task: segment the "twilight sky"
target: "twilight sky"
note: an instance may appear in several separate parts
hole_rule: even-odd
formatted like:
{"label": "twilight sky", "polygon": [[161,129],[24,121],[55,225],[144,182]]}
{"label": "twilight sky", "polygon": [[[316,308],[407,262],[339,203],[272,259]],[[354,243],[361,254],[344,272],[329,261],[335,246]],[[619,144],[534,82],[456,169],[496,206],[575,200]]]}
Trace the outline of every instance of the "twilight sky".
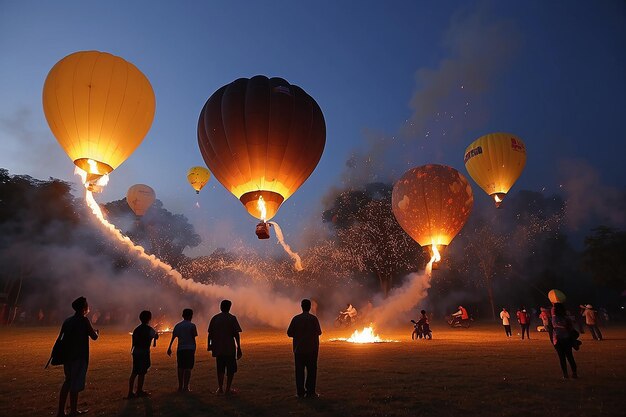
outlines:
{"label": "twilight sky", "polygon": [[[65,55],[82,50],[99,50],[118,55],[135,64],[151,81],[157,100],[155,120],[141,147],[112,174],[108,188],[95,198],[101,203],[123,198],[129,186],[140,182],[152,186],[168,211],[185,214],[205,240],[191,255],[207,254],[217,247],[232,248],[244,243],[262,252],[275,250],[274,241],[257,241],[253,233],[255,220],[213,177],[198,199],[184,177],[189,166],[204,164],[197,145],[196,125],[201,108],[213,91],[237,78],[258,75],[279,76],[305,89],[320,105],[327,121],[327,147],[315,172],[283,206],[274,220],[281,225],[289,242],[298,250],[299,236],[320,225],[324,198],[330,190],[375,179],[393,181],[409,168],[428,163],[446,163],[466,174],[462,157],[467,144],[485,133],[504,130],[521,136],[529,152],[526,169],[511,192],[527,189],[560,194],[570,202],[572,229],[589,216],[604,217],[609,224],[624,227],[624,212],[611,212],[607,202],[626,188],[626,4],[622,1],[485,2],[361,1],[184,1],[0,1],[0,167],[42,179],[53,177],[74,182],[73,165],[49,131],[41,105],[42,86],[49,69]],[[488,197],[472,182],[477,203],[488,203]],[[478,204],[475,210],[490,206]]]}

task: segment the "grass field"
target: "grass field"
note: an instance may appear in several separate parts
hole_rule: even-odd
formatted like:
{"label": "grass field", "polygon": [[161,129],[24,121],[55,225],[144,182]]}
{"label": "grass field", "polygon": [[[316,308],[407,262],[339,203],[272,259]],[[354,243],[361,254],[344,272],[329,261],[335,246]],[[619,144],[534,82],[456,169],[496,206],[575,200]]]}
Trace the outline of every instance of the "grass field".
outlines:
{"label": "grass field", "polygon": [[[355,345],[344,342],[332,342],[327,339],[349,335],[347,331],[328,331],[323,334],[319,361],[318,390],[321,395],[319,400],[299,400],[295,398],[291,343],[283,331],[246,329],[242,336],[243,356],[233,385],[240,391],[237,396],[227,397],[211,394],[217,387],[214,361],[206,350],[206,332],[201,332],[190,394],[175,393],[177,387],[175,358],[165,354],[170,335],[164,335],[152,353],[152,366],[146,378],[146,389],[153,393],[150,398],[124,400],[131,364],[129,331],[101,327],[100,340],[91,343],[91,356],[86,389],[79,398],[79,408],[88,408],[91,416],[302,416],[306,415],[381,416],[623,416],[626,390],[626,327],[603,328],[606,339],[601,342],[592,341],[588,333],[582,335],[583,346],[575,355],[579,366],[579,380],[562,380],[556,353],[544,333],[531,333],[532,340],[505,339],[501,326],[480,324],[468,329],[453,329],[435,322],[433,341],[410,341],[411,326],[391,332],[377,331],[384,339],[396,339],[400,342],[369,345]],[[58,328],[1,328],[0,333],[0,416],[49,416],[55,414],[58,392],[63,376],[60,366],[43,370]]]}

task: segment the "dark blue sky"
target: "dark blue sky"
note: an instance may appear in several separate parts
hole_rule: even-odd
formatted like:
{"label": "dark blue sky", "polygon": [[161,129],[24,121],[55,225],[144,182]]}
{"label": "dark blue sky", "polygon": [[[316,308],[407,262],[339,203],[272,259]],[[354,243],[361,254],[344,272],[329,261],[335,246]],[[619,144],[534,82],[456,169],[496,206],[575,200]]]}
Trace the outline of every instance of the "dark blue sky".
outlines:
{"label": "dark blue sky", "polygon": [[[626,8],[624,1],[484,2],[477,5],[464,1],[437,2],[327,1],[303,2],[186,1],[182,2],[132,1],[85,2],[79,1],[41,1],[0,2],[0,167],[39,178],[55,177],[73,181],[73,166],[48,129],[41,106],[41,90],[48,71],[61,58],[75,51],[93,49],[114,53],[134,63],[152,81],[158,107],[152,128],[138,150],[112,175],[109,187],[97,199],[101,202],[122,198],[130,185],[143,182],[152,186],[168,210],[185,214],[204,238],[204,244],[193,253],[207,253],[219,246],[233,247],[242,242],[263,251],[275,245],[257,241],[252,233],[254,223],[237,200],[213,179],[200,196],[201,209],[195,207],[196,197],[184,178],[188,167],[203,164],[197,145],[196,126],[201,106],[215,90],[237,78],[261,74],[279,76],[305,89],[321,106],[327,122],[327,147],[318,167],[301,189],[283,206],[275,219],[283,226],[287,239],[293,241],[320,218],[323,198],[331,187],[372,179],[395,180],[410,167],[432,162],[449,164],[466,174],[462,160],[465,147],[478,136],[493,131],[509,131],[523,137],[528,149],[527,167],[512,192],[522,189],[543,190],[548,195],[557,191],[574,203],[579,218],[601,214],[605,202],[586,203],[585,196],[597,193],[612,195],[626,186],[624,159],[626,152]],[[624,213],[607,216],[622,227]],[[473,187],[477,199],[488,199],[478,187]],[[350,158],[354,169],[345,169]]]}

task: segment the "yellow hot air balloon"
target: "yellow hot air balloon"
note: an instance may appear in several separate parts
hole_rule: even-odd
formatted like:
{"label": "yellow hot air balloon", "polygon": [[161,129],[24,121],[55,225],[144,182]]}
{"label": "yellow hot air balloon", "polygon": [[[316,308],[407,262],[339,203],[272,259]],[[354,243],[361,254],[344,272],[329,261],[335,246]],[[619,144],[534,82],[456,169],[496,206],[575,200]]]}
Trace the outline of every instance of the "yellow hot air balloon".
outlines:
{"label": "yellow hot air balloon", "polygon": [[473,194],[470,184],[464,176],[452,167],[442,165],[432,164],[409,169],[394,185],[392,195],[392,210],[400,226],[419,244],[431,253],[436,249],[441,250],[445,248],[462,228],[470,215],[473,204]]}
{"label": "yellow hot air balloon", "polygon": [[155,191],[147,185],[143,184],[135,184],[128,189],[126,199],[129,206],[138,218],[139,217],[143,216],[152,205],[156,198]]}
{"label": "yellow hot air balloon", "polygon": [[256,76],[250,79],[241,78],[217,90],[207,101],[200,114],[198,125],[198,139],[200,150],[206,164],[219,182],[240,200],[250,214],[264,222],[271,219],[277,212],[281,204],[293,194],[312,173],[320,159],[325,145],[325,121],[321,110],[315,100],[299,87],[288,83],[285,79]]}
{"label": "yellow hot air balloon", "polygon": [[493,133],[482,136],[467,147],[464,157],[465,167],[472,178],[486,193],[494,198],[495,205],[499,208],[505,196],[521,174],[526,162],[526,150],[524,142],[518,137],[509,133]]}
{"label": "yellow hot air balloon", "polygon": [[88,173],[88,181],[92,182],[116,169],[140,144],[151,127],[155,110],[155,96],[149,81],[133,64],[119,57],[99,51],[84,51],[71,54],[59,61],[50,71],[45,81],[43,91],[43,107],[46,118],[52,132],[62,147],[76,166]]}
{"label": "yellow hot air balloon", "polygon": [[557,289],[553,289],[548,292],[548,297],[551,303],[555,304],[556,303],[563,303],[566,301],[566,297],[564,293],[561,291]]}
{"label": "yellow hot air balloon", "polygon": [[196,190],[196,194],[199,194],[200,190],[206,185],[210,178],[210,172],[206,167],[196,166],[189,169],[187,173],[187,177],[188,181],[192,187]]}

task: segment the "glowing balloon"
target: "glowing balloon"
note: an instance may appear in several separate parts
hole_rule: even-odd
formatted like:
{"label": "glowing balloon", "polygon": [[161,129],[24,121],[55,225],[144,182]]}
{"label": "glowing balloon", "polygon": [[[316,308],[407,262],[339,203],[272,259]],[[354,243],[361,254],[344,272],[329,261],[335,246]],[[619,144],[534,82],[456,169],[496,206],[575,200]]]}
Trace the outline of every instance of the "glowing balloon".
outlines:
{"label": "glowing balloon", "polygon": [[[325,121],[321,110],[315,100],[299,87],[279,78],[267,78],[263,76],[256,76],[250,79],[241,78],[217,90],[208,100],[201,111],[198,124],[198,140],[201,153],[207,165],[217,180],[228,190],[239,199],[251,215],[262,220],[269,220],[275,215],[281,204],[291,196],[312,173],[320,159],[325,145]],[[262,213],[263,201],[266,213],[264,218]]]}
{"label": "glowing balloon", "polygon": [[152,205],[156,198],[155,191],[150,187],[144,184],[137,184],[130,187],[127,192],[126,200],[129,206],[137,217],[143,216]]}
{"label": "glowing balloon", "polygon": [[440,249],[447,246],[464,225],[470,214],[473,204],[473,196],[471,187],[466,178],[456,170],[447,166],[433,164],[413,168],[406,172],[394,185],[392,193],[392,210],[400,226],[420,245],[430,251],[433,244]]}
{"label": "glowing balloon", "polygon": [[505,196],[521,174],[526,162],[526,150],[525,145],[519,137],[508,133],[492,133],[481,137],[469,145],[465,152],[464,161],[467,171],[474,180],[488,195],[493,196],[496,207],[500,206]]}
{"label": "glowing balloon", "polygon": [[563,303],[566,301],[566,297],[564,293],[557,289],[553,289],[548,292],[548,297],[551,303]]}
{"label": "glowing balloon", "polygon": [[95,179],[116,169],[140,144],[151,127],[155,110],[155,96],[149,81],[134,65],[119,57],[107,53],[95,51],[84,51],[71,54],[59,61],[50,71],[45,81],[43,92],[43,108],[48,123],[53,134],[75,165],[90,174],[89,180]]}
{"label": "glowing balloon", "polygon": [[189,169],[187,173],[187,177],[188,181],[195,190],[198,195],[200,191],[206,184],[210,178],[210,171],[206,168],[200,166],[196,166]]}

